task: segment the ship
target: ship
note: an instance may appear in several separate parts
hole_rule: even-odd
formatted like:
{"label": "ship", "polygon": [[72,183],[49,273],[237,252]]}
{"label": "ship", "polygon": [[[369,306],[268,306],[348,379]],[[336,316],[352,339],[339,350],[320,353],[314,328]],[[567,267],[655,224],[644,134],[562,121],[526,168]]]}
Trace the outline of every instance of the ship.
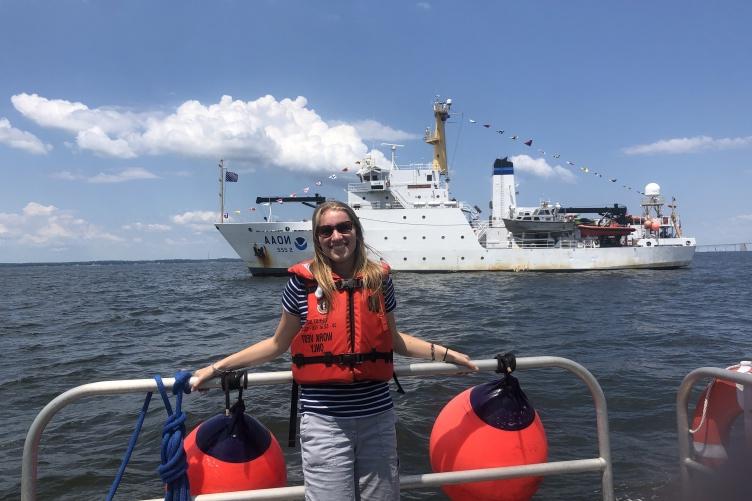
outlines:
{"label": "ship", "polygon": [[[567,207],[545,201],[537,207],[518,207],[513,162],[506,158],[496,158],[492,165],[492,198],[488,217],[482,217],[480,208],[457,200],[450,193],[447,160],[445,126],[450,115],[451,99],[433,101],[434,127],[426,129],[424,139],[434,150],[431,164],[398,165],[395,159],[396,145],[391,145],[391,164],[379,165],[371,155],[358,162],[357,181],[347,185],[347,202],[359,217],[372,258],[385,261],[397,272],[544,271],[575,271],[621,269],[669,269],[690,266],[696,248],[696,239],[683,234],[675,200],[667,204],[657,183],[649,183],[645,186],[639,215],[629,215],[625,206]],[[265,221],[237,223],[224,221],[226,214],[222,207],[216,227],[254,276],[285,275],[290,266],[313,255],[313,238],[310,220],[277,221],[270,215]],[[301,197],[264,196],[255,201],[270,207],[276,202],[295,202],[314,207],[327,199],[318,195]],[[220,184],[225,178],[220,163]]]}

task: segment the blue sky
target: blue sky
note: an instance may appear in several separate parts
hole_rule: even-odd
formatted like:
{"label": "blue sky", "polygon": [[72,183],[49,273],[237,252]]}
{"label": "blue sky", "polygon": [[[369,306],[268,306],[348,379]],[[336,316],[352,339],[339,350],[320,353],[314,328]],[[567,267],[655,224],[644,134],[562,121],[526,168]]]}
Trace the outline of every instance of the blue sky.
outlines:
{"label": "blue sky", "polygon": [[[261,219],[262,210],[252,211],[256,196],[301,194],[306,189],[342,199],[356,160],[372,150],[390,154],[382,142],[399,143],[398,163],[430,160],[431,149],[422,142],[423,129],[432,124],[431,104],[436,94],[454,101],[448,132],[452,194],[485,210],[490,198],[491,165],[497,156],[515,157],[520,205],[535,205],[543,199],[570,205],[623,203],[637,213],[641,190],[648,181],[660,183],[664,196],[677,198],[685,232],[704,244],[752,242],[752,63],[752,6],[749,2],[447,1],[144,1],[0,0],[0,255],[0,262],[235,257],[211,223],[218,221],[218,160],[239,175],[239,182],[228,185],[226,206],[233,221]],[[309,209],[287,205],[273,209],[281,217],[307,218]]]}

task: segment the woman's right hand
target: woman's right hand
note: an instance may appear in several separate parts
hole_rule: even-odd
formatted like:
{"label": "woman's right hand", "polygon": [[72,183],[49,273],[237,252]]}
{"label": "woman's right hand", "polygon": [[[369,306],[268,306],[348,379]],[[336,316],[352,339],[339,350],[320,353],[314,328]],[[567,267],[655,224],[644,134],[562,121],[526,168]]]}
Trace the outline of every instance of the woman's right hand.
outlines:
{"label": "woman's right hand", "polygon": [[211,365],[196,370],[193,374],[191,390],[193,391],[197,390],[202,383],[210,379],[215,375],[215,371]]}

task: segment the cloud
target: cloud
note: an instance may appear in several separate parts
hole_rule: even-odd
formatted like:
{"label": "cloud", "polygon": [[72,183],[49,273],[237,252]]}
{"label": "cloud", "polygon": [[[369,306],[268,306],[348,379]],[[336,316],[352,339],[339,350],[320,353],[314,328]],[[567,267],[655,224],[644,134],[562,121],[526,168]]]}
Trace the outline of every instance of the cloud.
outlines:
{"label": "cloud", "polygon": [[744,221],[748,221],[752,222],[752,214],[743,214],[741,215],[737,215],[736,218],[737,219]]}
{"label": "cloud", "polygon": [[112,174],[99,173],[96,175],[88,179],[88,182],[93,183],[117,183],[135,180],[150,179],[156,179],[159,177],[143,168],[135,167],[126,169],[118,173]]}
{"label": "cloud", "polygon": [[188,227],[195,232],[206,232],[215,230],[214,224],[217,223],[218,217],[218,213],[213,211],[189,211],[172,216],[171,220],[176,224]]}
{"label": "cloud", "polygon": [[102,129],[98,127],[92,127],[92,128],[78,132],[76,139],[79,147],[86,150],[90,150],[96,154],[121,158],[133,158],[137,156],[125,139],[112,139],[104,133]]}
{"label": "cloud", "polygon": [[106,133],[120,134],[133,130],[141,123],[149,118],[148,114],[137,114],[111,107],[104,107],[96,109],[91,109],[83,103],[56,99],[49,99],[33,94],[22,93],[11,97],[11,101],[18,112],[42,126],[61,129],[71,132],[79,132],[97,127]]}
{"label": "cloud", "polygon": [[393,142],[396,141],[403,141],[419,139],[419,135],[408,133],[404,131],[394,129],[379,122],[374,120],[364,120],[355,122],[351,124],[362,138],[368,140],[377,140]]}
{"label": "cloud", "polygon": [[83,181],[94,184],[115,183],[147,179],[158,179],[158,176],[143,168],[137,167],[131,167],[118,172],[112,173],[107,173],[101,172],[95,175],[87,175],[80,173],[73,173],[69,171],[61,171],[51,174],[52,178],[70,181]]}
{"label": "cloud", "polygon": [[146,223],[136,222],[128,224],[122,226],[122,228],[129,231],[150,232],[164,232],[172,230],[171,226],[162,224],[154,223]]}
{"label": "cloud", "polygon": [[525,155],[518,155],[510,158],[514,165],[516,171],[533,175],[538,177],[549,178],[556,178],[571,183],[575,181],[575,176],[570,170],[559,165],[551,166],[543,158],[535,159]]}
{"label": "cloud", "polygon": [[35,202],[30,202],[18,213],[0,213],[0,234],[4,240],[8,240],[21,245],[28,245],[38,247],[55,247],[82,240],[123,241],[120,237],[107,232],[83,219],[75,217],[70,211],[64,211],[52,205],[45,205]]}
{"label": "cloud", "polygon": [[752,136],[733,138],[721,138],[717,139],[707,136],[698,136],[689,138],[677,138],[662,140],[649,144],[632,146],[623,149],[626,154],[631,155],[672,154],[677,154],[692,153],[707,150],[724,150],[748,147],[752,146]]}
{"label": "cloud", "polygon": [[416,4],[417,7],[425,10],[429,10],[431,9],[431,5],[430,3],[421,1]]}
{"label": "cloud", "polygon": [[186,101],[171,113],[153,112],[136,113],[112,107],[90,108],[84,104],[23,93],[11,97],[12,103],[20,113],[42,126],[61,129],[74,134],[77,148],[100,155],[121,158],[132,158],[145,155],[177,154],[190,157],[235,159],[255,164],[297,171],[327,171],[351,164],[369,154],[373,155],[377,163],[388,164],[387,160],[379,150],[369,152],[364,137],[386,140],[404,140],[417,137],[370,120],[350,124],[325,121],[309,107],[305,97],[277,100],[271,94],[252,101],[235,100],[230,96],[222,96],[218,103],[206,105],[194,100]]}
{"label": "cloud", "polygon": [[7,118],[0,117],[0,144],[4,144],[13,148],[20,149],[33,154],[45,154],[52,149],[52,146],[44,144],[41,140],[31,133],[12,127],[10,122]]}

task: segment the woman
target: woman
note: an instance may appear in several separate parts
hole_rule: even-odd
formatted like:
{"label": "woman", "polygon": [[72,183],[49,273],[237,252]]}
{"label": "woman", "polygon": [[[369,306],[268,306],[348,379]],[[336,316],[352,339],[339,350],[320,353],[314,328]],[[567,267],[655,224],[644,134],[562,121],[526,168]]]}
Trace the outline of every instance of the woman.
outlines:
{"label": "woman", "polygon": [[362,228],[356,215],[348,205],[333,201],[317,206],[312,217],[315,251],[313,260],[295,265],[290,270],[293,274],[284,290],[282,316],[274,335],[195,372],[195,389],[205,380],[227,371],[259,364],[273,359],[291,349],[293,377],[301,386],[301,412],[300,435],[306,500],[399,500],[399,483],[394,408],[387,384],[393,373],[392,353],[453,363],[477,370],[468,356],[443,346],[429,343],[397,330],[393,311],[396,305],[393,286],[387,265],[368,260]]}

